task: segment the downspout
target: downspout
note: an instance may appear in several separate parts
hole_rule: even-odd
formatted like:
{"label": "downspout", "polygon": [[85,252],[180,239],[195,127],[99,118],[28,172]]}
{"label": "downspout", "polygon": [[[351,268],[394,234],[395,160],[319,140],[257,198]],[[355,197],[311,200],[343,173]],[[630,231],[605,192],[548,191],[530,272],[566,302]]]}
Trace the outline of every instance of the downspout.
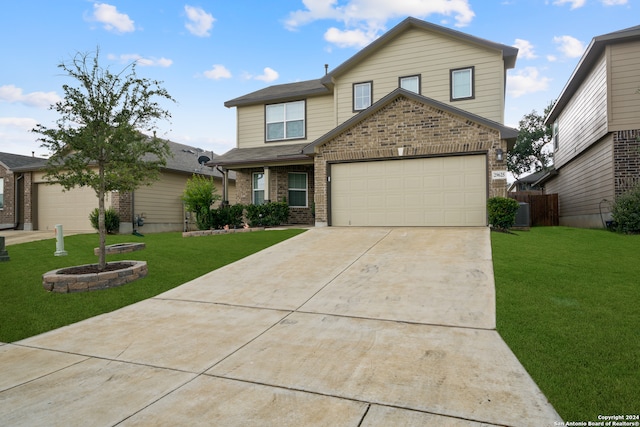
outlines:
{"label": "downspout", "polygon": [[221,173],[222,177],[222,206],[227,205],[229,204],[228,195],[228,175],[226,170],[225,169],[221,169],[219,165],[214,166],[217,171]]}
{"label": "downspout", "polygon": [[[14,200],[14,230],[18,228],[20,224],[19,223],[19,211],[20,207],[18,203],[17,202],[19,199],[19,191],[20,185],[19,187],[18,182],[24,178],[24,174],[23,173],[15,180],[14,185],[14,193],[15,191]],[[24,205],[24,201],[22,198],[22,202]]]}

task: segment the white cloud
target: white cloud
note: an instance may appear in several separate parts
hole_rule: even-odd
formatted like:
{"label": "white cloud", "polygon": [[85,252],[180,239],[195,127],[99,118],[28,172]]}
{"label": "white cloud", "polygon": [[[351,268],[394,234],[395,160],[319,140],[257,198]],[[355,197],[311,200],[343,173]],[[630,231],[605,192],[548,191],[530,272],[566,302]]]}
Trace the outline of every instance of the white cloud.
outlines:
{"label": "white cloud", "polygon": [[585,52],[585,47],[583,43],[577,39],[571,36],[566,35],[562,36],[557,36],[553,38],[553,42],[558,45],[558,50],[563,53],[566,57],[571,58],[576,58],[581,56]]}
{"label": "white cloud", "polygon": [[0,86],[0,101],[11,103],[19,103],[30,107],[47,108],[61,100],[61,98],[54,92],[33,92],[24,94],[22,89],[12,85]]}
{"label": "white cloud", "polygon": [[507,93],[514,98],[517,98],[524,95],[536,92],[544,91],[548,89],[551,78],[541,76],[537,68],[535,67],[526,67],[526,68],[519,70],[514,74],[509,74],[507,80]]}
{"label": "white cloud", "polygon": [[527,59],[534,59],[538,56],[535,54],[533,45],[529,41],[521,39],[516,39],[513,46],[519,49],[518,56]]}
{"label": "white cloud", "polygon": [[561,6],[567,3],[571,5],[571,10],[577,9],[584,6],[586,2],[586,0],[557,0],[552,3],[555,5]]}
{"label": "white cloud", "polygon": [[271,68],[269,67],[265,67],[262,75],[255,76],[254,79],[257,80],[267,82],[271,82],[277,80],[279,77],[279,73]]}
{"label": "white cloud", "polygon": [[129,63],[136,62],[138,65],[143,67],[148,66],[154,66],[166,68],[172,65],[173,61],[164,57],[158,58],[153,57],[145,58],[140,55],[136,54],[123,54],[118,56],[110,54],[107,58],[111,60],[116,60],[122,63]]}
{"label": "white cloud", "polygon": [[213,26],[215,19],[212,15],[204,11],[202,8],[185,5],[184,9],[189,21],[184,25],[189,31],[192,34],[199,37],[208,37]]}
{"label": "white cloud", "polygon": [[31,118],[17,117],[0,117],[0,126],[11,128],[16,128],[22,130],[30,131],[31,129],[35,128],[38,123],[35,119]]}
{"label": "white cloud", "polygon": [[115,6],[104,3],[94,3],[94,8],[93,19],[103,24],[103,26],[106,30],[121,33],[132,32],[135,30],[134,21],[130,19],[128,15],[118,12]]}
{"label": "white cloud", "polygon": [[212,69],[208,70],[203,73],[205,77],[209,79],[218,80],[224,78],[231,78],[232,76],[231,72],[224,66],[219,64],[214,64]]}
{"label": "white cloud", "polygon": [[398,0],[394,1],[382,0],[347,0],[342,4],[338,4],[338,0],[302,0],[306,9],[291,12],[285,22],[286,29],[293,30],[312,22],[326,19],[338,21],[344,24],[345,29],[330,28],[325,34],[325,39],[342,47],[347,46],[362,46],[373,40],[385,30],[387,20],[407,16],[412,16],[424,18],[435,14],[454,18],[456,27],[466,27],[473,19],[475,15],[469,4],[468,0]]}
{"label": "white cloud", "polygon": [[365,46],[377,38],[377,34],[374,32],[365,32],[359,29],[353,30],[340,30],[334,27],[327,29],[324,36],[325,40],[340,47],[356,47],[360,48]]}
{"label": "white cloud", "polygon": [[628,3],[628,0],[601,0],[601,3],[605,6],[609,6],[624,5]]}

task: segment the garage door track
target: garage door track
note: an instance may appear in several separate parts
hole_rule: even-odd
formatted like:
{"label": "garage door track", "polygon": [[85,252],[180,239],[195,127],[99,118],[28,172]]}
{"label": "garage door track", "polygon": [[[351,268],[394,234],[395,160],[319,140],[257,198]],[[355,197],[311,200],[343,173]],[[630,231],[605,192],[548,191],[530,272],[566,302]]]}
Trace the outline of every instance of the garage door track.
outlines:
{"label": "garage door track", "polygon": [[495,298],[489,231],[486,227],[463,228],[316,228],[141,303],[15,343],[0,345],[0,425],[115,425],[334,426],[469,425],[552,426],[560,418],[495,330]]}

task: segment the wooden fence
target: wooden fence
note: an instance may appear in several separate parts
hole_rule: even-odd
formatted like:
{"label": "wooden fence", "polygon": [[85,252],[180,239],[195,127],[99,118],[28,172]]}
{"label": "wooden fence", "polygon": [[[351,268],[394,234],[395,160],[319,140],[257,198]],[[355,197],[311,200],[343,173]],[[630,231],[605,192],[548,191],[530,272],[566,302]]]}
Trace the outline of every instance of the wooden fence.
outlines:
{"label": "wooden fence", "polygon": [[530,192],[516,192],[514,193],[508,193],[508,197],[515,199],[519,202],[528,203],[530,212],[530,226],[559,226],[558,194],[542,194]]}

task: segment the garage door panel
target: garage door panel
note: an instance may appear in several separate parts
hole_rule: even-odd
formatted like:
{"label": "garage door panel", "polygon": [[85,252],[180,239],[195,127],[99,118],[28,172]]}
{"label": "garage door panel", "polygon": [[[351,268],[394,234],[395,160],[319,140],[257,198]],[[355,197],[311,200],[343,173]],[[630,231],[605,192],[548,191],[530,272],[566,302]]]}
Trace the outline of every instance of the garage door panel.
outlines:
{"label": "garage door panel", "polygon": [[331,225],[392,226],[486,226],[486,195],[487,189],[486,156],[482,155],[378,161],[331,165]]}

